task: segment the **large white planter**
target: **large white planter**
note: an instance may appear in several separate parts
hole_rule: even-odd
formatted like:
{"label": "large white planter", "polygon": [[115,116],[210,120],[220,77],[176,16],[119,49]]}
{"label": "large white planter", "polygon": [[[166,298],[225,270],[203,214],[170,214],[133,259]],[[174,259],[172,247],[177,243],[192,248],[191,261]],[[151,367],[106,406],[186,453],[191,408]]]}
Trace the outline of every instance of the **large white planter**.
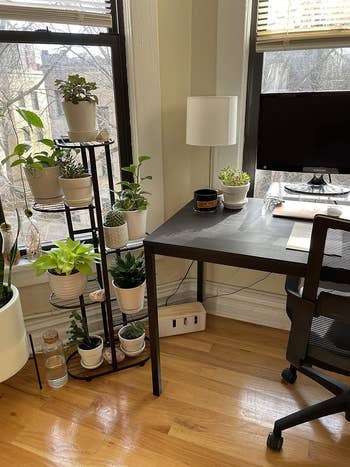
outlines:
{"label": "large white planter", "polygon": [[126,325],[121,328],[118,333],[119,340],[122,348],[122,350],[133,353],[133,352],[137,352],[143,348],[144,347],[145,337],[145,333],[141,336],[137,338],[132,340],[123,338],[122,334],[124,330],[130,326],[131,325]]}
{"label": "large white planter", "polygon": [[92,179],[90,175],[84,177],[72,179],[67,179],[59,176],[59,182],[64,194],[64,200],[66,204],[70,207],[86,207],[90,205],[92,201]]}
{"label": "large white planter", "polygon": [[97,135],[96,122],[96,102],[83,101],[76,104],[69,102],[63,102],[62,104],[69,130],[68,134],[70,141],[75,142],[94,141]]}
{"label": "large white planter", "polygon": [[141,239],[145,237],[146,232],[147,212],[147,208],[146,210],[132,211],[122,211],[122,212],[127,223],[129,240]]}
{"label": "large white planter", "polygon": [[59,167],[47,167],[42,169],[31,169],[25,168],[24,170],[32,193],[36,203],[44,205],[50,205],[57,204],[62,201],[63,195],[62,189],[58,181],[59,173]]}
{"label": "large white planter", "polygon": [[119,249],[123,247],[127,244],[128,240],[128,232],[127,223],[122,224],[124,225],[112,227],[108,227],[104,226],[103,228],[104,232],[105,245],[109,248],[114,249]]}
{"label": "large white planter", "polygon": [[89,368],[91,369],[96,368],[102,364],[103,362],[102,351],[103,353],[103,341],[101,337],[96,335],[94,335],[90,337],[96,337],[100,339],[100,345],[94,349],[86,350],[82,349],[79,344],[77,348],[79,354],[81,357],[81,363],[84,368]]}
{"label": "large white planter", "polygon": [[117,287],[113,280],[112,284],[121,312],[125,314],[133,314],[137,313],[143,309],[144,305],[144,301],[146,282],[137,287],[126,289]]}
{"label": "large white planter", "polygon": [[247,201],[247,194],[249,190],[250,183],[244,185],[232,186],[228,186],[221,183],[221,189],[223,193],[224,203],[224,207],[231,209],[240,209]]}
{"label": "large white planter", "polygon": [[57,298],[65,300],[75,299],[82,295],[86,287],[87,283],[87,276],[79,272],[73,273],[69,276],[61,275],[54,274],[48,271],[49,283],[50,288]]}
{"label": "large white planter", "polygon": [[19,293],[16,287],[12,285],[13,295],[12,300],[0,309],[0,382],[3,382],[18,372],[25,364],[29,357],[29,353],[27,344],[26,333],[20,300]]}

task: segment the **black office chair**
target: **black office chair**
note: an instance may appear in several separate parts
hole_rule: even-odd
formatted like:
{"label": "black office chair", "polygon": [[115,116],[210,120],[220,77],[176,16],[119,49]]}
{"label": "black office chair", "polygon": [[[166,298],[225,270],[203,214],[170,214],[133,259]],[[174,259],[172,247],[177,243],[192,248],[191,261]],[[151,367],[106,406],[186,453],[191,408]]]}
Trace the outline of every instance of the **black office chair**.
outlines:
{"label": "black office chair", "polygon": [[[274,450],[280,450],[283,443],[282,431],[297,425],[332,414],[344,412],[346,420],[350,422],[350,387],[321,372],[313,367],[325,369],[340,374],[350,376],[350,286],[343,286],[341,281],[349,283],[350,273],[350,221],[318,215],[314,220],[306,275],[303,288],[300,287],[301,278],[289,276],[286,281],[287,301],[287,313],[291,320],[291,328],[287,351],[287,358],[291,365],[282,372],[282,378],[287,382],[293,384],[297,378],[297,371],[309,377],[330,391],[336,396],[322,402],[311,406],[280,419],[275,422],[273,431],[268,436],[267,445]],[[327,235],[334,230],[343,231],[343,242],[338,242],[338,247],[342,250],[336,259],[336,251],[333,257],[324,255]],[[345,262],[347,257],[349,269],[340,269],[336,267],[340,260]]]}

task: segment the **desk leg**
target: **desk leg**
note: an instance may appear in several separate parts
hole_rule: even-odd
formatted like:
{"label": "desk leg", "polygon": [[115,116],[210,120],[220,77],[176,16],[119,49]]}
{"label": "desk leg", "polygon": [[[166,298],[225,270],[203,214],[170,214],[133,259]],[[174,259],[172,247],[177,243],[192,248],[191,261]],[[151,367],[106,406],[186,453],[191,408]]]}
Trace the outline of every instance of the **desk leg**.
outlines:
{"label": "desk leg", "polygon": [[197,261],[197,301],[199,302],[203,302],[203,274],[204,266],[203,261]]}
{"label": "desk leg", "polygon": [[150,247],[144,246],[145,257],[147,288],[148,315],[149,317],[149,331],[151,355],[152,370],[153,392],[154,395],[158,396],[162,393],[161,382],[160,351],[159,340],[158,318],[157,299],[156,276],[155,255]]}

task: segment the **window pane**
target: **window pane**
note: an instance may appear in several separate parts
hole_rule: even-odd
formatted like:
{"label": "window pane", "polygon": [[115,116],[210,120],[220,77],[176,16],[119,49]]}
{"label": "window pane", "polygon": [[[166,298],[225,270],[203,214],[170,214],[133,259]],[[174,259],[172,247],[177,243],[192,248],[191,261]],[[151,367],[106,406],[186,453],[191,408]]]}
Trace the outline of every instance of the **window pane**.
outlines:
{"label": "window pane", "polygon": [[0,30],[19,31],[28,31],[45,30],[47,29],[52,32],[66,33],[85,34],[93,34],[106,33],[108,29],[104,28],[85,25],[74,25],[55,23],[33,22],[13,20],[0,20]]}
{"label": "window pane", "polygon": [[[97,124],[99,129],[106,128],[116,142],[117,136],[110,48],[98,46],[83,46],[16,44],[0,44],[0,64],[1,68],[0,87],[0,114],[6,114],[5,118],[0,118],[0,159],[11,153],[16,143],[16,132],[20,141],[31,139],[23,129],[23,121],[16,117],[15,107],[30,109],[40,114],[44,124],[44,132],[33,130],[33,139],[44,136],[51,138],[66,136],[67,127],[61,103],[61,98],[54,86],[54,82],[56,78],[66,79],[68,75],[78,73],[97,83],[99,102],[97,109]],[[35,212],[34,216],[39,223],[43,240],[49,241],[67,236],[67,232],[64,214],[52,214]],[[109,194],[107,175],[104,159],[104,150],[97,153],[97,163],[103,203],[108,206]],[[15,187],[16,197],[23,203],[23,192],[21,186],[20,171],[18,167],[12,168],[8,164],[2,169]],[[117,142],[111,148],[113,169],[115,184],[119,181],[119,160]],[[74,212],[75,228],[86,228],[89,224],[87,211]],[[0,195],[8,198],[8,186],[1,182]],[[9,215],[11,215],[11,204],[4,203]]]}

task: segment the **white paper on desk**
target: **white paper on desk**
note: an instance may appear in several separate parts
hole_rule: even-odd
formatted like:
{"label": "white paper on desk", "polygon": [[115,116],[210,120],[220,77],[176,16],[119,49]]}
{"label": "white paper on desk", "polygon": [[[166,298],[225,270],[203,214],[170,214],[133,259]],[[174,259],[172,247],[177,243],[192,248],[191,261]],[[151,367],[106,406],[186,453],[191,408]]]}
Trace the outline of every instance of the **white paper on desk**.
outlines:
{"label": "white paper on desk", "polygon": [[[295,222],[292,231],[288,240],[286,248],[288,249],[308,252],[310,250],[311,236],[313,224],[306,222]],[[328,232],[325,248],[325,254],[331,256],[342,256],[342,232],[340,231],[332,230]]]}

